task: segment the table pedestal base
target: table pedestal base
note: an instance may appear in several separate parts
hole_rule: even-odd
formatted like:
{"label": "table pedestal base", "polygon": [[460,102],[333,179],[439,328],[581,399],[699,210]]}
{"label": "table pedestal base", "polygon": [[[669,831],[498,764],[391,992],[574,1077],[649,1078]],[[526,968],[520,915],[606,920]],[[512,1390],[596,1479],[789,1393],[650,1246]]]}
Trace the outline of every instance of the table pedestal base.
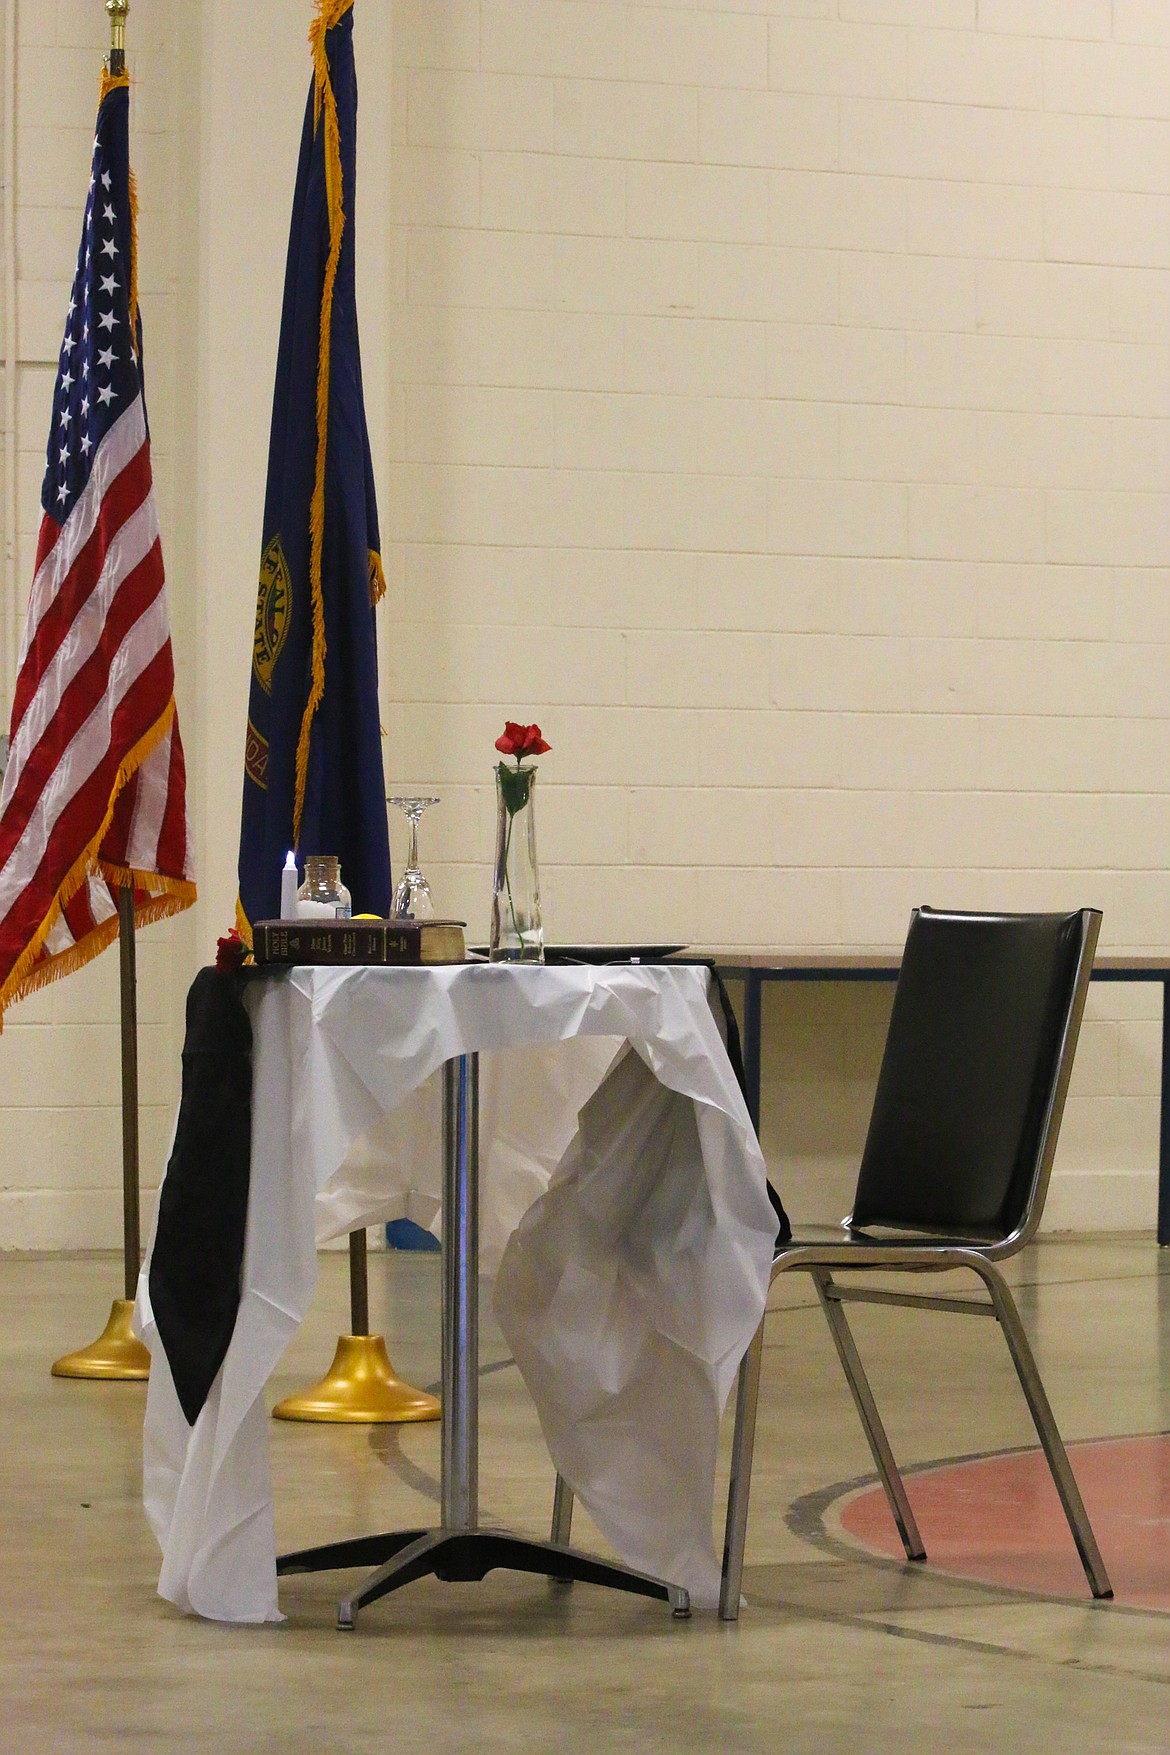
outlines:
{"label": "table pedestal base", "polygon": [[680,1620],[691,1615],[688,1590],[623,1566],[594,1558],[568,1546],[573,1494],[558,1476],[551,1542],[542,1542],[478,1526],[478,1055],[468,1053],[444,1064],[443,1085],[442,1389],[440,1527],[355,1538],[278,1557],[278,1575],[372,1565],[378,1568],[355,1595],[340,1599],[338,1628],[352,1630],[359,1609],[416,1578],[432,1575],[449,1582],[479,1582],[495,1567],[545,1575],[555,1580],[595,1583],[667,1602]]}
{"label": "table pedestal base", "polygon": [[564,1583],[575,1581],[602,1585],[670,1603],[674,1618],[684,1619],[690,1616],[690,1597],[685,1589],[575,1550],[567,1545],[524,1538],[502,1529],[440,1529],[388,1532],[312,1548],[279,1557],[277,1567],[279,1576],[371,1564],[378,1567],[357,1592],[339,1601],[337,1626],[352,1631],[359,1609],[415,1579],[432,1575],[446,1582],[480,1582],[492,1569],[501,1568],[537,1574]]}

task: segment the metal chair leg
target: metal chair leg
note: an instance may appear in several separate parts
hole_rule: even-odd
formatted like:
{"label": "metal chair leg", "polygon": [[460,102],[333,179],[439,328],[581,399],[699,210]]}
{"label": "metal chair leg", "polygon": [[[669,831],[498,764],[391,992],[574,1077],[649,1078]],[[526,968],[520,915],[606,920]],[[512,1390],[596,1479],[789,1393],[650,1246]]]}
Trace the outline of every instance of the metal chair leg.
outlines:
{"label": "metal chair leg", "polygon": [[571,1538],[571,1529],[575,1498],[573,1490],[558,1472],[555,1483],[550,1539],[555,1544],[569,1545]]}
{"label": "metal chair leg", "polygon": [[870,1386],[843,1310],[837,1298],[831,1274],[825,1269],[810,1269],[810,1273],[836,1345],[872,1454],[908,1559],[913,1562],[926,1560],[926,1552]]}
{"label": "metal chair leg", "polygon": [[[558,1471],[555,1480],[550,1536],[550,1545],[568,1548],[570,1542],[575,1496],[573,1490]],[[574,1581],[568,1571],[553,1575],[552,1583],[566,1587]]]}
{"label": "metal chair leg", "polygon": [[971,1263],[987,1285],[1060,1499],[1094,1598],[1105,1599],[1113,1597],[1113,1590],[1048,1399],[1012,1294],[1000,1272],[990,1262]]}
{"label": "metal chair leg", "polygon": [[762,1319],[738,1372],[735,1418],[718,1617],[724,1621],[735,1622],[739,1614],[754,1444],[765,1324]]}

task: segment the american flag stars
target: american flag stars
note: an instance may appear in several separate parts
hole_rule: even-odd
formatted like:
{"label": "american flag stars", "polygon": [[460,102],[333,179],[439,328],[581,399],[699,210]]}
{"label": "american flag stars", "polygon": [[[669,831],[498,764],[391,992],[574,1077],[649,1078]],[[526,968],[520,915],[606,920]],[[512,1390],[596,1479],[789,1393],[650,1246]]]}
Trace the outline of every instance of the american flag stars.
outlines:
{"label": "american flag stars", "polygon": [[95,141],[90,184],[76,271],[68,307],[55,398],[54,436],[47,449],[42,508],[62,523],[85,490],[92,457],[107,431],[140,391],[126,276],[119,265],[129,257],[131,236],[129,205],[122,192],[128,189],[128,167],[117,166],[120,175],[113,176],[101,131]]}

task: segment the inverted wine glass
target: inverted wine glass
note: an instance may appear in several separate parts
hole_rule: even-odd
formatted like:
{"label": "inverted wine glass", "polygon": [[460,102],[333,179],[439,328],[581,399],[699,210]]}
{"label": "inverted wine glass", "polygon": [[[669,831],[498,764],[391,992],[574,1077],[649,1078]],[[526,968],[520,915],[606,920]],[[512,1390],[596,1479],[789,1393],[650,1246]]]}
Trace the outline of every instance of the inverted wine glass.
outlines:
{"label": "inverted wine glass", "polygon": [[393,917],[419,920],[433,918],[435,913],[429,884],[419,866],[418,847],[418,825],[425,811],[439,802],[438,796],[396,795],[387,797],[387,802],[403,811],[410,824],[410,839],[407,865],[396,887],[393,904]]}

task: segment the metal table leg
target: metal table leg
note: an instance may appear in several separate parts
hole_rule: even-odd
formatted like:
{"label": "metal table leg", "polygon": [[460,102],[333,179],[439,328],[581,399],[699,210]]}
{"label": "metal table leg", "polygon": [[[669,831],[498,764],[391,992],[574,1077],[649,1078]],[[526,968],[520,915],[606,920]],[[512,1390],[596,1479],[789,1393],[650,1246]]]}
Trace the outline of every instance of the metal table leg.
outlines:
{"label": "metal table leg", "polygon": [[1161,1069],[1159,1173],[1158,1188],[1157,1240],[1159,1245],[1170,1245],[1170,979],[1163,982],[1162,1046]]}
{"label": "metal table leg", "polygon": [[750,1118],[758,1136],[760,1124],[761,1082],[762,977],[758,970],[751,970],[744,976],[744,1017],[743,1052],[746,1089],[745,1096]]}
{"label": "metal table leg", "polygon": [[443,1070],[443,1181],[441,1523],[438,1529],[401,1531],[344,1541],[283,1556],[276,1563],[279,1575],[373,1564],[377,1568],[357,1591],[339,1600],[338,1627],[352,1630],[360,1608],[416,1578],[432,1574],[445,1581],[478,1581],[496,1567],[542,1574],[559,1581],[574,1580],[600,1584],[669,1602],[676,1618],[690,1614],[689,1594],[681,1587],[581,1553],[562,1541],[541,1542],[478,1526],[478,1055],[471,1054],[447,1062]]}
{"label": "metal table leg", "polygon": [[478,1396],[479,1140],[479,1057],[473,1054],[445,1064],[443,1075],[443,1156],[442,1356],[441,1513],[444,1530],[474,1531],[478,1522]]}

